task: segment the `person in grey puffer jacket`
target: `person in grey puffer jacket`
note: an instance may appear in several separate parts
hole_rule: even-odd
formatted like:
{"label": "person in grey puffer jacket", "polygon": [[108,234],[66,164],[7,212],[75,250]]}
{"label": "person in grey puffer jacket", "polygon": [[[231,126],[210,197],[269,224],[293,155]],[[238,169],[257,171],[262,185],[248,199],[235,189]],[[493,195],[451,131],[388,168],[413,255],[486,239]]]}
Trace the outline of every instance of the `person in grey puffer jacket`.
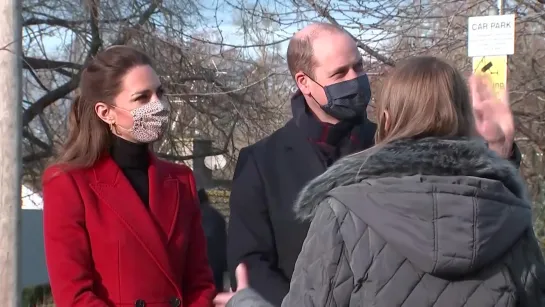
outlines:
{"label": "person in grey puffer jacket", "polygon": [[[323,174],[309,183],[300,194],[295,209],[300,219],[311,219],[312,223],[295,268],[288,295],[283,300],[282,307],[338,306],[413,307],[433,306],[450,307],[524,306],[529,307],[545,306],[545,266],[532,226],[531,205],[523,180],[514,166],[491,150],[480,138],[473,137],[474,122],[467,88],[460,74],[451,66],[436,58],[423,57],[410,60],[396,68],[387,79],[377,106],[379,127],[376,147],[340,160]],[[237,292],[228,302],[228,307],[260,307],[271,306],[249,287]],[[480,78],[473,77],[473,103],[492,98],[491,89]],[[508,108],[508,101],[500,100],[494,107]]]}

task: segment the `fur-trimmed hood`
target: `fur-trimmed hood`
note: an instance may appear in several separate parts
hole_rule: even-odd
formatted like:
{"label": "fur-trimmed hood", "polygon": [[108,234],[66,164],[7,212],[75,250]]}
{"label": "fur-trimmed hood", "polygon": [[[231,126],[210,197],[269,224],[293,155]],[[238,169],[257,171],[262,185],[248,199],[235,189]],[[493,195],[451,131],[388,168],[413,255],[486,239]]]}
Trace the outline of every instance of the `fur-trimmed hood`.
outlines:
{"label": "fur-trimmed hood", "polygon": [[[301,192],[294,208],[299,219],[311,219],[322,200],[329,196],[338,200],[416,265],[426,272],[441,274],[457,274],[474,270],[494,259],[507,250],[531,224],[531,208],[524,182],[512,163],[496,155],[480,139],[450,139],[426,138],[418,140],[399,140],[364,151],[341,159],[320,176],[311,181]],[[469,255],[465,261],[457,259],[456,255]]]}

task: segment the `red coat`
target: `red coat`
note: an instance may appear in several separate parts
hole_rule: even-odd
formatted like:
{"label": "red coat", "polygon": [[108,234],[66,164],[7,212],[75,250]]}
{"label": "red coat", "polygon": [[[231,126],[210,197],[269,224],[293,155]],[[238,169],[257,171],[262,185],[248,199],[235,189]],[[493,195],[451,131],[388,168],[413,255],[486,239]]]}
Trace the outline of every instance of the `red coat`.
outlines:
{"label": "red coat", "polygon": [[207,262],[204,233],[202,229],[194,179],[191,171],[187,166],[168,163],[152,157],[149,169],[149,212],[124,175],[112,159],[108,157],[98,162],[93,168],[63,172],[57,167],[48,168],[44,175],[43,195],[44,199],[44,229],[46,260],[54,299],[57,307],[104,307],[109,306],[201,307],[210,306],[215,292],[212,275]]}

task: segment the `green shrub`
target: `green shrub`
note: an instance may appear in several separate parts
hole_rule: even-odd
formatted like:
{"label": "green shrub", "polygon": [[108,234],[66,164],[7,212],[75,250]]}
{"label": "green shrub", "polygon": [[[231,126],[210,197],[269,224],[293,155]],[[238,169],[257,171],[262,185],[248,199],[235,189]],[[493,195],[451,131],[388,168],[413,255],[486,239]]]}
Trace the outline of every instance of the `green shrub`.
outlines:
{"label": "green shrub", "polygon": [[29,287],[23,289],[22,296],[22,307],[35,307],[44,306],[53,307],[53,301],[51,293],[51,289],[49,284],[43,284]]}

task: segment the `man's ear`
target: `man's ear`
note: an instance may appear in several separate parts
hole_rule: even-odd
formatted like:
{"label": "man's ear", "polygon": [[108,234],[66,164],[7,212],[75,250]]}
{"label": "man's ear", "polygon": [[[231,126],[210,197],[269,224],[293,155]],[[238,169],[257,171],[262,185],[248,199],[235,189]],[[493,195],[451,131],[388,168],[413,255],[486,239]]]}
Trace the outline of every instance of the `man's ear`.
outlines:
{"label": "man's ear", "polygon": [[301,72],[299,72],[295,74],[294,78],[297,86],[302,93],[303,95],[307,95],[307,96],[311,94],[310,88],[309,87],[309,83],[310,81],[307,75]]}
{"label": "man's ear", "polygon": [[95,105],[94,109],[98,117],[106,123],[111,124],[115,123],[115,117],[114,117],[110,107],[105,103],[101,102],[97,102]]}

